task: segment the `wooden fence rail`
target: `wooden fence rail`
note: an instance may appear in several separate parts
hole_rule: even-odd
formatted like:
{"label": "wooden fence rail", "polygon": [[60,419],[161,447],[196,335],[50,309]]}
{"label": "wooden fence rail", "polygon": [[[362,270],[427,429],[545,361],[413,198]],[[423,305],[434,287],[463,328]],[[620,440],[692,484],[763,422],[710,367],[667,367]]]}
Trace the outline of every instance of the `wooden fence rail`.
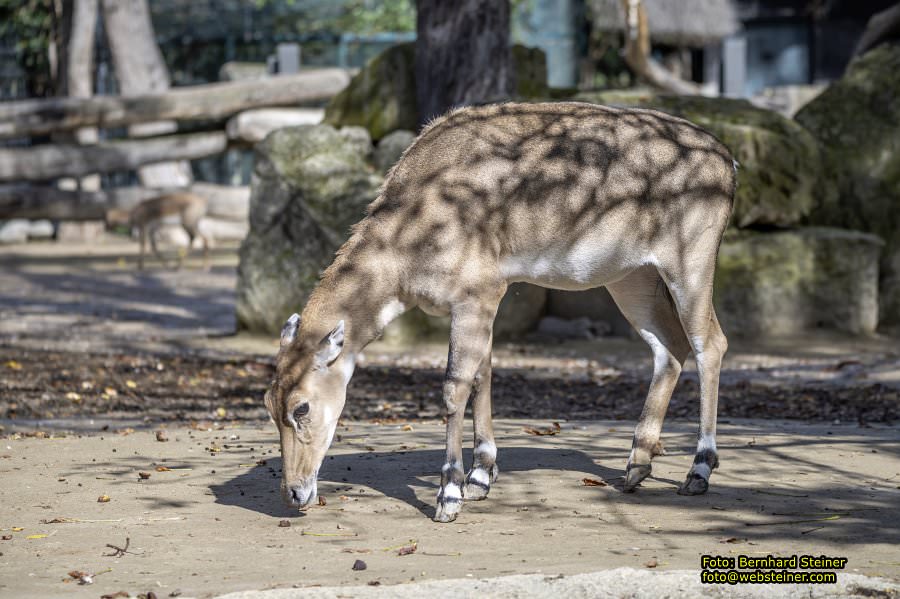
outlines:
{"label": "wooden fence rail", "polygon": [[343,89],[349,82],[351,74],[347,69],[327,68],[255,80],[206,84],[172,89],[160,94],[133,96],[96,96],[88,98],[66,97],[28,100],[0,103],[0,138],[26,137],[88,126],[107,128],[146,122],[173,120],[212,120],[223,119],[246,109],[276,106],[291,106],[328,99]]}

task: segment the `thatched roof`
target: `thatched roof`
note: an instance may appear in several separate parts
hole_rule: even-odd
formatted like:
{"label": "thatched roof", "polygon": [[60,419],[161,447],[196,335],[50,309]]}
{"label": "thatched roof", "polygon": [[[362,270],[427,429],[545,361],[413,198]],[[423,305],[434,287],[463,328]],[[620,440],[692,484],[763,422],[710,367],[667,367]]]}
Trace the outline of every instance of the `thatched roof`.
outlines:
{"label": "thatched roof", "polygon": [[[646,9],[652,42],[677,46],[698,47],[712,43],[736,32],[740,27],[735,8],[730,0],[643,0]],[[625,16],[621,0],[588,0],[588,7],[595,29],[604,32],[622,32],[625,28]]]}

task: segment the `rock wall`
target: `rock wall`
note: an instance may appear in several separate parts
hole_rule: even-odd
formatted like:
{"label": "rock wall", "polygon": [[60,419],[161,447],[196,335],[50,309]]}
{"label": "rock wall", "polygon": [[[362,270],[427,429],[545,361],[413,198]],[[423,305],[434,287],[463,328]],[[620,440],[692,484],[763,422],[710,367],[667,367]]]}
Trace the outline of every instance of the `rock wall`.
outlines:
{"label": "rock wall", "polygon": [[[365,208],[377,195],[382,179],[368,159],[378,160],[389,168],[405,148],[399,140],[413,141],[411,135],[395,136],[390,148],[375,152],[365,130],[358,127],[348,127],[338,130],[328,125],[307,125],[276,130],[256,147],[256,160],[250,203],[250,230],[241,247],[238,274],[237,305],[238,324],[241,329],[277,335],[289,314],[301,310],[324,269],[332,262],[336,251],[349,235],[350,226],[365,217]],[[547,290],[530,285],[511,285],[499,308],[494,331],[498,338],[520,336],[533,329],[543,314]],[[400,317],[386,329],[384,335],[387,340],[405,343],[447,337],[450,318],[436,318],[414,309]]]}
{"label": "rock wall", "polygon": [[719,319],[726,334],[741,336],[782,336],[817,328],[830,328],[856,334],[873,334],[878,324],[878,263],[883,243],[877,236],[853,231],[820,227],[802,227],[795,230],[778,232],[731,231],[721,245],[716,275],[714,295]]}
{"label": "rock wall", "polygon": [[[900,203],[899,120],[893,74],[900,68],[900,52],[888,45],[854,61],[845,79],[829,88],[797,116],[801,124],[743,101],[715,98],[663,96],[640,90],[580,94],[576,100],[657,109],[687,118],[721,138],[741,164],[732,226],[721,248],[715,294],[720,319],[728,335],[771,336],[824,327],[860,334],[872,333],[879,322],[879,262],[883,246],[877,237],[849,230],[806,226],[811,223],[856,227],[888,238],[880,293],[882,314],[900,314]],[[327,108],[326,121],[346,126],[340,130],[324,125],[277,130],[258,146],[251,210],[251,230],[241,249],[237,313],[241,327],[275,333],[289,313],[300,309],[319,276],[377,191],[384,175],[414,138],[415,117],[412,45],[400,45],[375,58]],[[544,316],[607,323],[612,334],[630,334],[628,325],[605,290],[578,292],[548,291],[524,284],[512,285],[500,308],[495,328],[497,338],[527,336]],[[414,311],[399,318],[385,333],[386,338],[405,342],[446,335],[450,321]],[[516,54],[522,95],[546,93],[539,57],[522,48]]]}
{"label": "rock wall", "polygon": [[900,325],[900,100],[900,42],[879,45],[852,61],[842,78],[832,84],[819,96],[799,111],[795,119],[810,131],[825,149],[825,168],[828,178],[838,193],[824,197],[809,217],[812,223],[853,228],[877,234],[886,240],[886,246],[882,261],[881,294],[882,319],[889,325]]}
{"label": "rock wall", "polygon": [[346,238],[350,226],[364,216],[365,208],[376,196],[381,180],[365,161],[358,139],[343,135],[328,125],[307,125],[276,130],[257,146],[250,204],[250,230],[241,247],[238,273],[237,306],[238,326],[243,329],[274,334],[278,332],[287,316],[301,308],[317,282],[321,271],[332,261],[335,252]]}
{"label": "rock wall", "polygon": [[657,109],[689,120],[716,135],[730,150],[740,165],[732,224],[741,228],[767,226],[787,227],[799,224],[812,210],[819,198],[830,193],[828,186],[822,185],[824,178],[821,151],[814,137],[800,125],[774,112],[758,108],[744,100],[699,97],[667,96],[645,91],[624,90],[577,95],[574,99],[609,105]]}

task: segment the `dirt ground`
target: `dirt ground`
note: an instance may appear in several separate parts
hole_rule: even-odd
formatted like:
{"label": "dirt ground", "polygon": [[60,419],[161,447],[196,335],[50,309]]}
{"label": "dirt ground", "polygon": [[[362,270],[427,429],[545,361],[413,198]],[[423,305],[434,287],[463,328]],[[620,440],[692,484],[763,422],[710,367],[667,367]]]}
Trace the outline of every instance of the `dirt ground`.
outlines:
{"label": "dirt ground", "polygon": [[[845,571],[900,580],[900,533],[895,515],[900,499],[900,347],[892,337],[848,338],[825,333],[762,343],[733,334],[722,377],[719,442],[722,462],[707,496],[690,498],[673,493],[689,466],[698,410],[696,368],[690,360],[671,404],[664,434],[669,454],[654,461],[654,477],[632,496],[617,489],[649,378],[652,360],[642,342],[613,338],[565,344],[499,343],[495,351],[494,399],[502,477],[486,502],[467,504],[457,523],[438,526],[429,520],[444,449],[439,390],[447,346],[436,344],[402,348],[373,343],[352,382],[340,436],[322,470],[320,491],[327,503],[304,514],[282,508],[277,493],[279,461],[275,431],[267,421],[260,398],[270,378],[276,341],[234,334],[235,247],[218,248],[211,271],[134,270],[135,244],[115,240],[91,247],[42,244],[0,247],[0,446],[0,538],[0,591],[0,596],[100,595],[117,592],[209,596],[232,591],[297,586],[402,582],[533,573],[569,575],[624,566],[650,571],[699,568],[699,555],[824,554],[851,558]],[[549,428],[555,420],[562,426],[559,435],[531,436],[524,428]],[[68,572],[98,574],[93,585],[79,586]],[[167,430],[168,442],[156,442],[156,430]],[[356,559],[366,562],[367,570],[350,569]],[[398,552],[415,544],[416,552],[401,557]]]}
{"label": "dirt ground", "polygon": [[[434,420],[411,425],[345,424],[320,474],[320,493],[327,503],[302,514],[282,506],[278,492],[280,460],[273,426],[169,429],[167,442],[158,442],[153,432],[9,438],[0,447],[0,534],[13,537],[0,543],[0,594],[7,597],[75,595],[84,597],[116,592],[209,596],[228,591],[277,587],[381,583],[533,573],[565,575],[624,566],[642,569],[698,569],[701,554],[753,556],[803,554],[849,557],[846,572],[900,578],[900,528],[895,514],[900,501],[900,431],[891,426],[807,425],[793,421],[753,420],[721,426],[719,434],[721,465],[706,496],[682,497],[674,492],[692,460],[695,426],[684,422],[667,427],[668,454],[654,461],[654,477],[633,494],[622,494],[620,485],[631,432],[618,421],[564,423],[558,435],[535,437],[525,427],[550,428],[550,421],[504,421],[498,427],[500,478],[486,501],[466,504],[456,524],[442,525],[430,521],[443,457],[443,424]],[[89,588],[68,580],[70,570],[98,574]],[[112,545],[123,548],[129,539],[128,552],[116,557]],[[355,560],[366,562],[366,570],[352,570]],[[403,547],[416,552],[399,556]]]}

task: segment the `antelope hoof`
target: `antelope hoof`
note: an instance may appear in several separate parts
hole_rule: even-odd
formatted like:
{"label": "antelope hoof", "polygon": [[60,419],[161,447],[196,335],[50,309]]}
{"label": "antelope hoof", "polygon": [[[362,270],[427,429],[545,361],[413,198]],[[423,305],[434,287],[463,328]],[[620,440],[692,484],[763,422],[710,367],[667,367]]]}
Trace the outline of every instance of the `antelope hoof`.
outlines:
{"label": "antelope hoof", "polygon": [[438,492],[436,511],[433,519],[435,522],[448,523],[455,520],[462,506],[463,499],[460,488],[456,483],[449,483]]}
{"label": "antelope hoof", "polygon": [[706,493],[709,487],[709,484],[707,479],[693,471],[689,472],[685,481],[678,490],[678,495],[700,495]]}
{"label": "antelope hoof", "polygon": [[469,472],[466,478],[466,484],[464,492],[465,501],[478,501],[486,498],[490,490],[491,484],[496,481],[498,474],[498,467],[494,465],[488,470],[481,466],[475,467]]}
{"label": "antelope hoof", "polygon": [[624,492],[633,492],[638,485],[642,481],[651,474],[652,468],[651,464],[636,464],[627,466],[624,487]]}

